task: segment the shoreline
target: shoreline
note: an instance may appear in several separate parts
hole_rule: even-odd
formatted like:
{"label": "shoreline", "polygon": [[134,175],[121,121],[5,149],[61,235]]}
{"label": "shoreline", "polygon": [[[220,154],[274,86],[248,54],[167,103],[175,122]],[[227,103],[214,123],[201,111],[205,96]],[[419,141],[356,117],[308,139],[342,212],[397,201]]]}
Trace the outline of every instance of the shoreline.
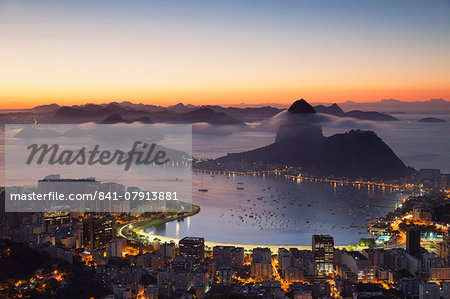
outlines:
{"label": "shoreline", "polygon": [[[205,246],[212,248],[216,246],[228,246],[243,247],[245,251],[250,251],[255,248],[260,247],[269,248],[273,254],[277,254],[279,248],[285,248],[287,249],[292,248],[296,248],[300,250],[311,250],[311,245],[288,245],[258,244],[251,244],[233,243],[223,242],[209,241],[205,240]],[[150,237],[152,241],[152,239],[157,238],[161,240],[161,242],[169,242],[174,241],[172,242],[178,243],[182,238],[175,238],[171,237],[145,233],[137,233],[138,235],[142,235]],[[356,245],[334,245],[334,248],[341,249],[358,246]],[[362,249],[366,247],[357,247]]]}
{"label": "shoreline", "polygon": [[[311,250],[311,245],[289,245],[283,244],[279,245],[275,244],[258,244],[236,243],[216,241],[209,241],[205,240],[205,245],[211,248],[215,246],[228,246],[243,247],[245,251],[250,251],[258,247],[265,247],[270,249],[273,253],[277,254],[279,248],[296,248],[300,250]],[[158,223],[153,223],[133,231],[139,236],[148,239],[148,241],[154,243],[153,239],[159,239],[160,242],[173,242],[177,243],[182,239],[180,238],[146,233],[145,228],[151,227],[160,224],[192,216],[197,214],[201,211],[199,206],[194,205],[198,210],[188,214],[172,218],[159,221],[155,220]],[[334,247],[338,249],[357,250],[361,250],[367,248],[369,248],[358,244],[350,244],[346,245],[334,245]],[[127,239],[130,239],[121,233],[122,229],[134,223],[142,222],[147,220],[141,220],[126,224],[120,228],[119,235]],[[204,173],[212,172],[209,170],[196,170],[193,172]],[[240,173],[234,173],[234,175],[241,176],[245,176],[248,174]],[[228,175],[225,173],[214,173],[218,175]],[[286,180],[286,175],[283,175]]]}
{"label": "shoreline", "polygon": [[[201,209],[199,206],[193,205],[195,207],[195,211],[179,216],[164,219],[154,220],[154,223],[149,223],[148,225],[144,225],[135,230],[131,229],[140,237],[146,238],[149,242],[156,243],[153,239],[157,239],[162,243],[166,242],[168,243],[173,242],[177,243],[182,239],[180,238],[146,233],[145,229],[156,225],[178,220],[198,214]],[[311,250],[311,245],[289,245],[283,244],[279,245],[275,244],[257,244],[235,243],[205,240],[205,246],[212,248],[216,246],[228,246],[243,247],[246,252],[258,247],[269,248],[273,254],[277,254],[279,248],[295,248],[301,250]],[[122,225],[119,229],[118,233],[120,237],[137,242],[142,242],[142,240],[136,240],[126,235],[124,235],[122,231],[130,226],[137,224],[138,226],[140,222],[150,221],[147,219],[141,219],[143,220],[138,220]],[[367,248],[362,246],[349,244],[347,245],[334,245],[335,248],[340,249],[356,247],[362,249]]]}

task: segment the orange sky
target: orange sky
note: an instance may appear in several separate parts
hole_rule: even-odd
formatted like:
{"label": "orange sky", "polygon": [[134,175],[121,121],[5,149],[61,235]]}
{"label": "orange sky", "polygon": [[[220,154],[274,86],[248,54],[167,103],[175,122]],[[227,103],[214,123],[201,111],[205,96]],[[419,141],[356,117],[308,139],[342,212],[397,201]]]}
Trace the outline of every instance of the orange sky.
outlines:
{"label": "orange sky", "polygon": [[190,5],[142,2],[131,4],[120,1],[80,1],[76,5],[70,1],[58,1],[44,0],[36,2],[7,0],[0,3],[0,109],[29,108],[37,105],[55,103],[63,105],[128,101],[167,106],[179,102],[195,104],[290,103],[297,98],[304,98],[311,102],[344,102],[348,100],[366,102],[390,98],[409,101],[436,98],[450,99],[450,3],[436,0],[433,4],[418,1],[393,2],[383,0],[362,5],[356,1],[330,2],[326,5],[301,1],[274,4],[270,1],[248,1],[245,5],[240,2],[200,1]]}
{"label": "orange sky", "polygon": [[256,92],[246,91],[228,92],[230,91],[208,93],[204,92],[185,92],[184,96],[175,94],[153,92],[143,93],[147,96],[142,96],[136,93],[136,96],[119,96],[117,92],[110,95],[89,96],[89,93],[64,97],[51,94],[47,96],[39,97],[24,96],[23,98],[15,96],[8,98],[2,99],[0,109],[20,109],[31,108],[38,105],[56,103],[60,105],[77,105],[89,103],[95,103],[100,104],[114,101],[118,102],[125,101],[130,101],[134,103],[141,103],[165,106],[172,105],[179,103],[200,105],[204,104],[233,105],[237,105],[242,103],[255,104],[273,103],[288,104],[299,98],[304,98],[311,102],[320,102],[337,103],[344,102],[348,100],[359,102],[374,102],[382,99],[393,98],[406,101],[424,101],[433,98],[439,98],[450,99],[450,94],[449,90],[426,90],[407,89],[403,90],[322,90],[314,91],[302,90],[289,92],[285,91],[264,91]]}

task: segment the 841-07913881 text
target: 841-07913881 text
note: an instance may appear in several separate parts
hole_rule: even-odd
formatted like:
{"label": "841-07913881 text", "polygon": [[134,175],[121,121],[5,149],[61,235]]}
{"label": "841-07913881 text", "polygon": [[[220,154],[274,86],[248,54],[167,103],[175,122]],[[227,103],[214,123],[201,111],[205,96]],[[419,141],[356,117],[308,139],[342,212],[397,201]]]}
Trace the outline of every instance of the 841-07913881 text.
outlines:
{"label": "841-07913881 text", "polygon": [[130,200],[147,200],[145,201],[154,200],[171,200],[175,201],[178,200],[177,196],[177,192],[165,192],[159,191],[161,192],[153,191],[154,192],[148,191],[135,191],[131,192],[125,192],[121,194],[117,192],[98,192],[98,200],[123,200],[121,199]]}
{"label": "841-07913881 text", "polygon": [[51,191],[44,193],[34,192],[26,194],[12,193],[9,195],[11,201],[46,201],[96,201],[94,200],[104,201],[108,200],[113,201],[123,200],[130,201],[155,201],[159,200],[174,201],[178,201],[177,192],[138,191],[126,192],[102,192],[96,191],[92,193],[71,193],[67,194],[55,191]]}

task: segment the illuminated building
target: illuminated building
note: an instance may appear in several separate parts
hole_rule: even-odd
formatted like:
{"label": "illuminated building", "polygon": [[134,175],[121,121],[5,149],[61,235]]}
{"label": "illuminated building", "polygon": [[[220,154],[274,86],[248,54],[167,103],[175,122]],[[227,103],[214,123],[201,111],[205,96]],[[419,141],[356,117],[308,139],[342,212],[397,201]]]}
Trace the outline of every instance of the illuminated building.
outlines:
{"label": "illuminated building", "polygon": [[324,276],[328,272],[333,270],[334,254],[334,238],[330,235],[312,235],[312,248],[314,260],[316,264],[316,275],[320,276]]}
{"label": "illuminated building", "polygon": [[165,242],[165,243],[159,245],[159,251],[161,255],[164,259],[170,260],[174,258],[175,256],[175,244],[173,243],[169,243]]}
{"label": "illuminated building", "polygon": [[290,283],[303,280],[304,278],[304,273],[303,269],[296,267],[288,267],[283,271],[285,279],[285,280]]}
{"label": "illuminated building", "polygon": [[185,237],[179,241],[179,254],[184,257],[188,257],[193,259],[196,264],[199,264],[204,258],[204,238],[198,237]]}
{"label": "illuminated building", "polygon": [[450,259],[449,260],[450,252],[450,238],[448,233],[445,233],[443,237],[443,241],[437,244],[436,251],[437,255],[444,260],[445,263],[448,263]]}
{"label": "illuminated building", "polygon": [[264,280],[268,279],[272,279],[273,269],[272,264],[269,262],[253,262],[251,263],[251,267],[250,276],[254,279],[258,280],[260,279]]}
{"label": "illuminated building", "polygon": [[269,248],[262,248],[258,247],[253,249],[250,276],[255,279],[272,279],[273,269],[271,262],[271,252]]}
{"label": "illuminated building", "polygon": [[107,245],[106,251],[107,253],[107,257],[122,257],[123,245],[121,240],[117,239],[110,241]]}
{"label": "illuminated building", "polygon": [[218,269],[219,277],[219,283],[220,285],[231,286],[232,284],[232,276],[234,272],[233,271],[231,268],[232,267],[223,266]]}
{"label": "illuminated building", "polygon": [[83,245],[85,248],[94,249],[105,247],[114,237],[114,217],[111,215],[102,215],[88,218],[83,221]]}
{"label": "illuminated building", "polygon": [[252,261],[255,262],[266,262],[270,263],[271,261],[271,251],[269,248],[265,248],[257,247],[258,248],[254,248],[252,252]]}
{"label": "illuminated building", "polygon": [[283,274],[285,270],[285,269],[289,267],[290,267],[291,263],[290,262],[290,253],[287,249],[283,248],[279,248],[278,251],[278,264]]}
{"label": "illuminated building", "polygon": [[[374,270],[370,260],[359,252],[355,251],[336,251],[336,255],[338,255],[335,259],[339,261],[337,267],[340,273],[343,270],[339,268],[347,268],[355,275],[353,275],[357,280],[368,281],[372,281],[374,278]],[[346,267],[342,267],[343,264]]]}
{"label": "illuminated building", "polygon": [[244,247],[224,246],[215,246],[213,249],[213,258],[215,261],[218,268],[224,266],[231,266],[232,269],[237,270],[242,269],[244,262]]}
{"label": "illuminated building", "polygon": [[44,218],[45,226],[47,227],[53,225],[63,224],[68,223],[71,221],[71,216],[69,212],[54,211],[52,212],[45,212],[44,214]]}

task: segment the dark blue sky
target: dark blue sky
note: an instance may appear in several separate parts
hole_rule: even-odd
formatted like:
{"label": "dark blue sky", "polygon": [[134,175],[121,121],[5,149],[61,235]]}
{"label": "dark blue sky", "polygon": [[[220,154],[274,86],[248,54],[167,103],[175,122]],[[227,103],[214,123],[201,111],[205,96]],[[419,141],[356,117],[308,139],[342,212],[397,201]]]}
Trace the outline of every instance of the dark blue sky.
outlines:
{"label": "dark blue sky", "polygon": [[58,98],[67,102],[91,100],[100,102],[110,99],[135,99],[145,102],[162,102],[173,103],[182,100],[199,103],[207,101],[226,102],[288,101],[301,95],[314,101],[375,100],[390,98],[409,100],[437,97],[450,98],[450,1],[188,1],[44,0],[35,1],[5,0],[0,2],[0,78],[0,99],[10,105],[47,101],[51,98]]}

